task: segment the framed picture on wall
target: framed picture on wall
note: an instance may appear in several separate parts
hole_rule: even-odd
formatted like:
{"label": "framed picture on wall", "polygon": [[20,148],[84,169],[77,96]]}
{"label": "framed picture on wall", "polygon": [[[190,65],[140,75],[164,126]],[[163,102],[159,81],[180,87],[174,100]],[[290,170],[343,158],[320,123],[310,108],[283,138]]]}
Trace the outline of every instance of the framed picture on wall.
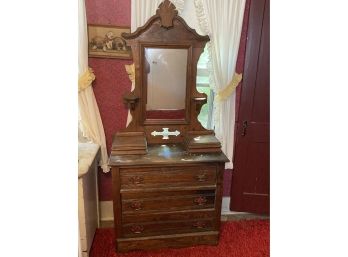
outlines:
{"label": "framed picture on wall", "polygon": [[131,48],[127,46],[125,40],[121,36],[122,32],[130,33],[130,27],[125,27],[105,25],[100,25],[88,24],[88,49],[89,57],[106,58],[131,59],[132,59]]}

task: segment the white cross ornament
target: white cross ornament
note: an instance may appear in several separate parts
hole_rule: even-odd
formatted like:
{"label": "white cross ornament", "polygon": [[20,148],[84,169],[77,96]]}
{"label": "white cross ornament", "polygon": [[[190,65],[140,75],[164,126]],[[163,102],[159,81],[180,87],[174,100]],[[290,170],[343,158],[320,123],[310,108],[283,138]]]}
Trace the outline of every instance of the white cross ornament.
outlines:
{"label": "white cross ornament", "polygon": [[160,132],[155,131],[151,132],[152,137],[153,136],[163,136],[162,140],[163,139],[169,139],[169,136],[177,136],[181,133],[177,130],[173,132],[169,132],[169,128],[163,128],[163,130],[164,131]]}

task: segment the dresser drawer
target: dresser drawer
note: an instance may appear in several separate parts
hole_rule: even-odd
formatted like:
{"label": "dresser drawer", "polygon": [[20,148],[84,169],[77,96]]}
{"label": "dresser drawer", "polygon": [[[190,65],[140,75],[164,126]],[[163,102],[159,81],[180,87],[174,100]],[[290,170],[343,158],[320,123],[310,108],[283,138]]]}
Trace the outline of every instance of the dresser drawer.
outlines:
{"label": "dresser drawer", "polygon": [[215,226],[215,222],[212,218],[208,220],[200,220],[182,221],[178,221],[170,222],[172,221],[153,223],[139,223],[127,224],[122,226],[122,233],[123,237],[127,238],[132,237],[138,237],[159,235],[185,233],[189,233],[200,232],[204,231],[213,230]]}
{"label": "dresser drawer", "polygon": [[179,185],[216,185],[216,165],[203,165],[201,166],[189,166],[167,167],[136,168],[122,168],[120,171],[121,185],[121,189],[131,189],[149,187],[165,187]]}
{"label": "dresser drawer", "polygon": [[137,223],[150,223],[170,221],[196,220],[200,220],[213,219],[216,217],[216,212],[213,208],[208,210],[201,210],[181,211],[163,212],[139,214],[140,213],[126,214],[122,214],[122,224]]}
{"label": "dresser drawer", "polygon": [[[142,196],[135,197],[139,194],[134,194],[130,193],[126,194],[121,194],[122,207],[122,215],[125,214],[140,213],[158,211],[171,211],[182,210],[201,209],[205,209],[214,208],[215,200],[215,190],[195,190],[191,191],[180,191],[164,192],[160,193],[160,196],[156,197],[152,197],[157,193],[138,193]],[[133,195],[134,199],[131,199]]]}

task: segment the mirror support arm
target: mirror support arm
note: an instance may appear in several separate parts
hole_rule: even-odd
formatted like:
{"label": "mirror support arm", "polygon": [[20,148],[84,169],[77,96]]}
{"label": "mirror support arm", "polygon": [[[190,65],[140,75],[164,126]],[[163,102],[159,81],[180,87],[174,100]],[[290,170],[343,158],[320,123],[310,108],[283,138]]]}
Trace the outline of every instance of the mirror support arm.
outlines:
{"label": "mirror support arm", "polygon": [[136,104],[139,100],[140,98],[132,93],[132,92],[125,94],[123,97],[124,102],[127,106],[129,109],[133,111],[135,108]]}
{"label": "mirror support arm", "polygon": [[193,100],[196,104],[196,110],[198,113],[201,109],[203,105],[207,103],[207,98],[205,97],[194,97]]}

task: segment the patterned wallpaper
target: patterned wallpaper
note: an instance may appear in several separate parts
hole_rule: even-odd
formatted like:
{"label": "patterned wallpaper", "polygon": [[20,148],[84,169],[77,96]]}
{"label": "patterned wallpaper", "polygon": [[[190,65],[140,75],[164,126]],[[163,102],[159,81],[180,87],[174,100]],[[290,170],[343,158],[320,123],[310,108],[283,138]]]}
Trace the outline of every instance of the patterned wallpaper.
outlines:
{"label": "patterned wallpaper", "polygon": [[[133,63],[131,60],[96,58],[89,58],[89,66],[95,71],[96,79],[93,84],[94,91],[100,112],[105,132],[108,151],[110,153],[112,141],[112,137],[115,132],[125,127],[127,116],[127,110],[123,104],[122,99],[122,95],[126,92],[130,91],[131,87],[131,83],[125,70],[124,65]],[[130,26],[131,18],[131,0],[86,0],[87,23],[92,24],[115,25],[119,26]],[[101,201],[112,200],[112,194],[111,173],[104,174],[100,169],[99,176],[99,197]]]}
{"label": "patterned wallpaper", "polygon": [[131,0],[85,0],[86,4],[87,18],[87,22],[91,24],[96,24],[126,26],[130,26],[131,22]]}
{"label": "patterned wallpaper", "polygon": [[[127,74],[125,71],[124,65],[133,63],[131,60],[110,59],[98,58],[89,58],[89,66],[93,69],[96,76],[93,86],[94,91],[99,108],[106,136],[107,147],[109,152],[111,147],[113,134],[121,129],[125,127],[127,116],[127,110],[122,101],[122,95],[126,92],[130,91],[131,85]],[[92,24],[97,24],[123,26],[130,26],[131,22],[131,0],[86,0],[87,23]],[[98,172],[99,186],[99,197],[101,201],[107,201],[112,200],[112,192],[111,173],[104,174],[101,170]],[[245,22],[243,29],[237,64],[237,72],[242,71],[244,63],[244,57],[246,38],[246,29]],[[228,196],[230,191],[231,177],[230,172],[225,172],[224,179],[224,195]],[[247,0],[246,12],[251,0]]]}

